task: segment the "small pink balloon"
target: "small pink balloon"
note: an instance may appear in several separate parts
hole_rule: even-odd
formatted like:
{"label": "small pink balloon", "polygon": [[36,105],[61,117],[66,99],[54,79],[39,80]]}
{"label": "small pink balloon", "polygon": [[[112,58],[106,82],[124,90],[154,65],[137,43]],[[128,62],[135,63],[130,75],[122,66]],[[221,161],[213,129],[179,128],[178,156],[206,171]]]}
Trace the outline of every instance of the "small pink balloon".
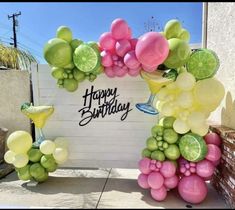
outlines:
{"label": "small pink balloon", "polygon": [[206,159],[214,162],[215,161],[219,160],[221,157],[221,151],[219,147],[213,144],[207,144],[208,151],[206,157]]}
{"label": "small pink balloon", "polygon": [[150,167],[151,160],[148,158],[144,158],[142,159],[138,162],[139,170],[144,174],[149,174],[151,172]]}
{"label": "small pink balloon", "polygon": [[125,54],[124,58],[124,62],[127,67],[131,69],[137,69],[140,65],[140,64],[137,58],[136,59],[135,51],[133,50]]}
{"label": "small pink balloon", "polygon": [[150,187],[154,189],[158,189],[161,188],[164,182],[164,179],[162,175],[158,172],[151,172],[148,176],[148,183]]}
{"label": "small pink balloon", "polygon": [[117,61],[119,59],[117,55],[113,55],[112,58],[113,61]]}
{"label": "small pink balloon", "polygon": [[128,74],[133,77],[135,77],[139,75],[140,73],[141,68],[136,68],[138,69],[130,69],[128,70]]}
{"label": "small pink balloon", "polygon": [[151,164],[156,164],[157,162],[157,160],[151,160]]}
{"label": "small pink balloon", "polygon": [[173,188],[177,187],[179,180],[178,176],[174,175],[174,176],[167,178],[165,178],[164,182],[164,186],[169,189],[173,189]]}
{"label": "small pink balloon", "polygon": [[116,77],[115,76],[115,74],[112,68],[113,67],[106,67],[104,70],[105,74],[110,78]]}
{"label": "small pink balloon", "polygon": [[128,40],[124,39],[117,41],[115,46],[116,52],[118,56],[123,57],[131,48],[130,42]]}
{"label": "small pink balloon", "polygon": [[126,21],[120,18],[116,19],[112,22],[111,27],[111,32],[113,37],[117,40],[124,39],[128,38],[129,34],[129,29],[128,25]]}
{"label": "small pink balloon", "polygon": [[186,176],[181,179],[178,184],[178,191],[180,195],[185,201],[193,204],[197,204],[202,202],[206,197],[208,191],[207,186],[202,178],[197,175],[193,175],[186,177]]}
{"label": "small pink balloon", "polygon": [[131,50],[135,50],[138,39],[134,38],[129,40],[131,45]]}
{"label": "small pink balloon", "polygon": [[214,144],[218,146],[222,145],[221,144],[221,140],[220,136],[216,133],[210,132],[212,133],[208,133],[205,137],[204,135],[204,138],[207,144]]}
{"label": "small pink balloon", "polygon": [[190,166],[192,167],[196,167],[196,163],[192,162],[190,162]]}
{"label": "small pink balloon", "polygon": [[186,176],[190,176],[191,174],[192,173],[188,170],[185,170],[187,171],[183,174]]}
{"label": "small pink balloon", "polygon": [[113,64],[113,62],[111,54],[107,51],[102,51],[101,54],[101,62],[104,67],[111,67]]}
{"label": "small pink balloon", "polygon": [[101,49],[105,50],[109,50],[114,49],[116,41],[113,38],[110,32],[106,32],[102,34],[99,39],[99,42]]}
{"label": "small pink balloon", "polygon": [[221,159],[216,160],[218,161],[211,161],[212,163],[215,167],[219,165],[221,160]]}
{"label": "small pink balloon", "polygon": [[167,57],[169,52],[169,47],[168,42],[164,36],[157,32],[147,32],[139,38],[137,43],[136,46],[135,53],[136,51],[136,56],[140,63],[146,66],[157,66],[163,63]]}
{"label": "small pink balloon", "polygon": [[150,167],[150,168],[153,172],[156,168],[156,165],[155,164],[151,164]]}
{"label": "small pink balloon", "polygon": [[205,159],[206,160],[203,160],[197,163],[196,167],[196,171],[197,175],[201,176],[202,177],[208,177],[212,175],[214,171],[215,168],[213,164],[209,161]]}
{"label": "small pink balloon", "polygon": [[168,161],[164,161],[162,164],[162,166],[160,170],[161,174],[166,178],[174,176],[176,172],[176,168],[174,164],[172,162]]}
{"label": "small pink balloon", "polygon": [[179,165],[184,165],[188,163],[188,161],[182,157],[180,157],[178,161]]}
{"label": "small pink balloon", "polygon": [[151,194],[152,198],[156,200],[157,201],[163,201],[165,199],[167,195],[167,191],[164,185],[159,189],[151,189]]}
{"label": "small pink balloon", "polygon": [[190,168],[190,164],[188,163],[186,163],[185,166],[186,169],[189,169]]}
{"label": "small pink balloon", "polygon": [[131,39],[132,35],[132,31],[130,27],[128,27],[128,34],[127,38],[128,40]]}
{"label": "small pink balloon", "polygon": [[142,174],[139,174],[138,179],[139,180],[137,180],[140,187],[144,189],[146,189],[150,188],[150,187],[147,181],[148,177],[148,175],[144,174],[140,173]]}
{"label": "small pink balloon", "polygon": [[152,72],[156,70],[157,68],[157,66],[152,66],[154,67],[147,66],[142,64],[142,67],[144,71],[148,72]]}
{"label": "small pink balloon", "polygon": [[186,171],[186,168],[183,166],[180,167],[180,172],[183,173],[187,172]]}
{"label": "small pink balloon", "polygon": [[159,170],[162,166],[162,165],[161,161],[157,161],[156,164],[157,168],[159,168]]}
{"label": "small pink balloon", "polygon": [[116,76],[120,77],[124,77],[127,73],[127,70],[118,66],[114,66],[113,69],[114,72]]}
{"label": "small pink balloon", "polygon": [[189,169],[191,173],[196,173],[196,168],[194,167],[192,167]]}

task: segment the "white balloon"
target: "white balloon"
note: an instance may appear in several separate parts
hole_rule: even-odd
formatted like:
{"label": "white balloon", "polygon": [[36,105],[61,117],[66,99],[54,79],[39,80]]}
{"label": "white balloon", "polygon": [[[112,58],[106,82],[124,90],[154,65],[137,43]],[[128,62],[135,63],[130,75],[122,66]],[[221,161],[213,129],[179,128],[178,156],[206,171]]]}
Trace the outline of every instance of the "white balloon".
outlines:
{"label": "white balloon", "polygon": [[191,112],[193,113],[189,114],[188,119],[188,125],[191,127],[200,127],[202,125],[206,124],[206,118],[204,113],[200,112]]}
{"label": "white balloon", "polygon": [[59,164],[61,164],[65,162],[68,158],[68,150],[64,148],[56,148],[54,152],[53,153],[53,157],[54,157],[56,162]]}
{"label": "white balloon", "polygon": [[179,74],[177,78],[175,84],[176,82],[176,86],[182,90],[187,91],[188,91],[192,90],[195,84],[196,84],[196,80],[194,76],[190,73],[188,72],[184,72],[180,74]]}
{"label": "white balloon", "polygon": [[171,104],[171,103],[168,102],[163,105],[161,110],[163,115],[166,116],[173,116],[175,111],[174,112],[174,108]]}
{"label": "white balloon", "polygon": [[180,134],[183,134],[187,133],[190,129],[190,128],[186,122],[182,120],[178,119],[176,119],[173,125],[173,127],[176,132]]}
{"label": "white balloon", "polygon": [[13,162],[13,165],[17,168],[21,168],[27,165],[29,160],[28,155],[26,154],[16,154],[14,158],[12,164]]}
{"label": "white balloon", "polygon": [[209,124],[208,126],[205,122],[204,124],[202,124],[199,126],[195,127],[191,127],[191,130],[192,132],[197,134],[201,136],[204,136],[208,133],[209,129]]}
{"label": "white balloon", "polygon": [[40,151],[44,154],[48,155],[53,153],[55,150],[56,146],[54,142],[50,140],[44,140],[40,145]]}
{"label": "white balloon", "polygon": [[177,104],[183,108],[188,108],[192,106],[193,102],[193,96],[191,91],[185,91],[181,92],[177,98]]}
{"label": "white balloon", "polygon": [[11,164],[12,164],[15,157],[16,153],[12,152],[14,151],[9,150],[5,153],[4,158],[5,162]]}

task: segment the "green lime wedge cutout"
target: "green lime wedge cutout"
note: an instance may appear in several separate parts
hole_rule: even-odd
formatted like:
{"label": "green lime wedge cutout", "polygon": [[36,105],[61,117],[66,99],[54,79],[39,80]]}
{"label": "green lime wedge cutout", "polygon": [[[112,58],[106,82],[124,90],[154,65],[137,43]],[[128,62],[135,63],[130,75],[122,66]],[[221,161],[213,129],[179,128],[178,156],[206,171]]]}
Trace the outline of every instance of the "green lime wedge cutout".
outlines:
{"label": "green lime wedge cutout", "polygon": [[211,50],[207,49],[198,49],[192,53],[186,64],[187,71],[194,75],[197,80],[200,80],[212,77],[214,76],[218,69],[220,64],[219,65],[219,60],[216,54],[216,53]]}
{"label": "green lime wedge cutout", "polygon": [[200,136],[196,134],[192,133],[187,133],[189,134],[186,134],[182,137],[181,138],[179,142],[179,147],[181,155],[187,160],[193,162],[197,162],[204,159],[207,153],[207,146],[203,138]]}
{"label": "green lime wedge cutout", "polygon": [[78,46],[74,52],[73,59],[74,63],[79,70],[85,72],[90,72],[94,70],[98,62],[99,58],[97,53],[96,50],[95,50],[87,44],[81,44],[79,47]]}

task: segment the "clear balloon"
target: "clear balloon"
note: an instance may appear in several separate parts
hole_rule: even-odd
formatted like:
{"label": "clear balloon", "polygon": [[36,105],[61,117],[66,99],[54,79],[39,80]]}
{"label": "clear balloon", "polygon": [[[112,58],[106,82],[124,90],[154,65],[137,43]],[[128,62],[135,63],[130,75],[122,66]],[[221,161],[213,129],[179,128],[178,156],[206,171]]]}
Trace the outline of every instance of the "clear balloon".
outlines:
{"label": "clear balloon", "polygon": [[188,91],[192,90],[196,83],[196,79],[195,78],[192,74],[187,72],[182,72],[184,73],[179,74],[177,78],[175,83],[177,87],[184,91]]}
{"label": "clear balloon", "polygon": [[191,130],[192,132],[197,134],[201,136],[205,136],[208,132],[209,128],[209,125],[205,123],[204,123],[202,124],[201,124],[196,127],[191,127]]}
{"label": "clear balloon", "polygon": [[100,47],[104,50],[110,50],[114,49],[116,41],[115,40],[112,36],[113,35],[109,32],[106,32],[104,33],[100,36],[99,41]]}
{"label": "clear balloon", "polygon": [[50,140],[47,140],[43,141],[40,145],[40,151],[44,154],[48,155],[53,153],[55,150],[56,146],[54,142]]}
{"label": "clear balloon", "polygon": [[113,37],[117,40],[124,39],[128,39],[130,35],[130,33],[128,25],[126,21],[122,19],[118,18],[119,19],[116,19],[112,22],[111,27],[111,32]]}
{"label": "clear balloon", "polygon": [[68,158],[68,150],[64,148],[56,148],[54,152],[53,151],[53,156],[56,162],[56,163],[61,164],[65,162]]}

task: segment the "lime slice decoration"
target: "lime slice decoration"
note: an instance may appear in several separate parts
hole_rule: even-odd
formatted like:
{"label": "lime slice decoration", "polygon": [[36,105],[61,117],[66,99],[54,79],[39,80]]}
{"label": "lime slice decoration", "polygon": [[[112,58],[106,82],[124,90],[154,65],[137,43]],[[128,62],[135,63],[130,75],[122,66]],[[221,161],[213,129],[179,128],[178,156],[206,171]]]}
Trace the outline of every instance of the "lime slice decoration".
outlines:
{"label": "lime slice decoration", "polygon": [[181,155],[187,160],[193,162],[197,162],[204,159],[207,153],[207,146],[203,138],[200,136],[196,134],[192,133],[187,133],[189,134],[186,134],[182,137],[181,138],[179,142],[179,147]]}
{"label": "lime slice decoration", "polygon": [[97,65],[97,64],[99,60],[99,54],[91,47],[87,44],[82,44],[78,47],[77,47],[75,51],[74,50],[73,60],[76,67],[80,70],[84,72],[90,72],[94,70]]}
{"label": "lime slice decoration", "polygon": [[187,71],[193,74],[197,80],[200,80],[208,78],[213,77],[217,71],[219,67],[219,60],[216,54],[216,53],[211,50],[207,49],[200,49],[193,52],[190,57],[186,64]]}

